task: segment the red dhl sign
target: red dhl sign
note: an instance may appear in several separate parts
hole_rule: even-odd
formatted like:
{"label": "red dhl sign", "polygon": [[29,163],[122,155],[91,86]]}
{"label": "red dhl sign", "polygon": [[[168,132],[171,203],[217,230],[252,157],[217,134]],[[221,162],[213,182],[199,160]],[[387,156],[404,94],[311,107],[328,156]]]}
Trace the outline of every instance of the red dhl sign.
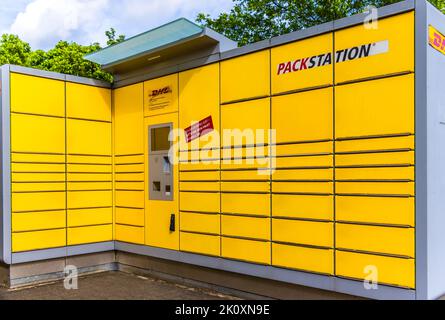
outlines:
{"label": "red dhl sign", "polygon": [[307,70],[330,65],[334,63],[339,63],[361,59],[381,54],[387,53],[389,50],[389,41],[387,40],[378,42],[370,43],[357,46],[336,51],[335,54],[331,53],[326,53],[298,59],[291,61],[280,63],[277,68],[277,75],[283,75],[288,73]]}
{"label": "red dhl sign", "polygon": [[443,54],[445,54],[445,36],[437,30],[432,26],[430,24],[429,29],[429,43],[433,48],[437,50]]}

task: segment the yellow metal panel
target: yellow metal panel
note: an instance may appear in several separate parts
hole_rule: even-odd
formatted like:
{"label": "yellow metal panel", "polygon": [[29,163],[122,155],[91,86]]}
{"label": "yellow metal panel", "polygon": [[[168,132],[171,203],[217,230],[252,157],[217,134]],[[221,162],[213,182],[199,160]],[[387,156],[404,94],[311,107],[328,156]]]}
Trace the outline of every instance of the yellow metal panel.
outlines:
{"label": "yellow metal panel", "polygon": [[267,175],[260,175],[258,171],[259,170],[250,170],[242,171],[237,170],[233,171],[221,171],[221,180],[224,181],[224,180],[229,181],[269,181],[269,176]]}
{"label": "yellow metal panel", "polygon": [[19,162],[26,163],[65,163],[65,155],[63,154],[59,155],[41,154],[36,154],[32,153],[28,154],[24,153],[11,153],[11,161],[14,162],[21,163]]}
{"label": "yellow metal panel", "polygon": [[403,225],[414,226],[415,222],[415,198],[383,197],[359,197],[355,196],[351,197],[337,196],[336,199],[336,216],[337,220],[344,221],[371,223],[384,224]]}
{"label": "yellow metal panel", "polygon": [[180,227],[181,231],[187,231],[192,232],[205,233],[219,235],[220,233],[220,214],[201,214],[186,212],[181,212],[180,217]]}
{"label": "yellow metal panel", "polygon": [[270,158],[267,157],[265,158],[239,159],[235,160],[222,160],[221,165],[221,170],[234,170],[232,169],[240,170],[244,170],[261,169],[262,175],[267,177],[270,174],[268,170],[271,166],[273,162]]}
{"label": "yellow metal panel", "polygon": [[68,210],[68,227],[72,227],[87,226],[96,225],[111,224],[113,221],[113,211],[111,207],[109,208],[82,209],[78,210]]}
{"label": "yellow metal panel", "polygon": [[360,24],[354,27],[344,29],[335,33],[335,41],[336,51],[347,49],[351,49],[354,47],[387,41],[387,50],[382,50],[381,54],[371,55],[369,57],[347,61],[335,64],[335,74],[337,83],[351,80],[395,73],[405,71],[414,71],[414,11],[408,13],[396,15],[392,17],[384,19],[378,19],[378,28],[367,28],[367,24]]}
{"label": "yellow metal panel", "polygon": [[67,82],[66,85],[66,109],[67,117],[85,119],[107,121],[111,122],[111,90],[109,89],[79,84],[71,83]]}
{"label": "yellow metal panel", "polygon": [[68,245],[77,245],[84,244],[101,242],[110,241],[113,239],[113,227],[110,223],[110,225],[95,226],[72,228],[68,228],[68,242],[67,240]]}
{"label": "yellow metal panel", "polygon": [[220,256],[220,237],[218,236],[197,234],[181,232],[180,237],[181,238],[180,245],[180,249],[181,251],[197,253],[213,256]]}
{"label": "yellow metal panel", "polygon": [[219,171],[206,171],[190,172],[186,172],[184,171],[180,173],[180,177],[181,181],[219,181],[220,177],[220,175]]}
{"label": "yellow metal panel", "polygon": [[107,156],[101,156],[81,155],[67,155],[67,163],[70,164],[106,164],[111,165],[112,163],[112,159],[111,155]]}
{"label": "yellow metal panel", "polygon": [[369,278],[369,273],[373,270],[367,271],[367,268],[371,267],[375,267],[378,273],[376,275],[379,284],[387,284],[411,288],[415,288],[415,259],[396,258],[379,255],[364,254],[348,252],[336,251],[336,275],[341,276],[358,279],[362,279]]}
{"label": "yellow metal panel", "polygon": [[305,193],[326,194],[331,194],[334,192],[333,187],[334,184],[331,182],[272,182],[272,192],[283,193]]}
{"label": "yellow metal panel", "polygon": [[[335,122],[336,138],[343,138],[367,136],[381,136],[391,134],[414,133],[414,74],[393,77],[377,80],[363,82],[336,87],[336,109]],[[374,93],[370,99],[370,92]]]}
{"label": "yellow metal panel", "polygon": [[58,210],[64,210],[66,206],[65,202],[66,192],[47,192],[45,193],[12,193],[12,211],[15,212],[37,211]]}
{"label": "yellow metal panel", "polygon": [[44,183],[38,182],[36,183],[12,183],[12,192],[40,192],[61,191],[65,191],[65,184],[64,182]]}
{"label": "yellow metal panel", "polygon": [[336,248],[345,249],[390,254],[410,257],[414,257],[415,245],[414,228],[400,228],[394,227],[372,226],[346,224],[336,223]]}
{"label": "yellow metal panel", "polygon": [[77,173],[75,172],[82,173],[109,173],[111,174],[113,170],[111,165],[104,165],[84,164],[67,164],[67,169],[69,173]]}
{"label": "yellow metal panel", "polygon": [[143,164],[145,160],[144,155],[136,155],[132,156],[116,156],[114,160],[116,165],[121,164],[132,164],[136,163]]}
{"label": "yellow metal panel", "polygon": [[363,139],[348,140],[336,141],[335,145],[336,149],[336,152],[345,152],[368,151],[397,150],[398,149],[415,149],[415,138],[412,134],[411,136],[406,136],[385,138]]}
{"label": "yellow metal panel", "polygon": [[112,182],[68,182],[67,186],[67,190],[70,191],[82,191],[93,190],[91,191],[98,190],[113,190],[113,186]]}
{"label": "yellow metal panel", "polygon": [[137,190],[144,191],[145,185],[146,184],[142,181],[143,182],[115,182],[115,189],[118,190]]}
{"label": "yellow metal panel", "polygon": [[[236,146],[257,144],[264,143],[268,143],[268,131],[270,127],[270,101],[269,97],[264,99],[256,100],[221,106],[222,130],[226,130],[230,129],[234,131],[231,139],[223,137],[223,146]],[[257,130],[261,130],[261,134],[257,135]]]}
{"label": "yellow metal panel", "polygon": [[275,150],[275,155],[280,156],[305,155],[316,154],[329,154],[333,153],[334,145],[333,141],[327,141],[329,142],[305,143],[287,144],[272,146]]}
{"label": "yellow metal panel", "polygon": [[144,208],[145,204],[145,202],[144,191],[125,191],[121,190],[123,191],[116,191],[115,194],[115,202],[117,206],[120,206],[136,208]]}
{"label": "yellow metal panel", "polygon": [[116,172],[115,177],[116,182],[123,181],[135,181],[144,182],[144,173],[117,173]]}
{"label": "yellow metal panel", "polygon": [[221,62],[221,99],[223,103],[242,99],[258,97],[268,95],[270,94],[270,50],[266,50],[255,53],[246,55]]}
{"label": "yellow metal panel", "polygon": [[322,89],[289,95],[280,96],[272,98],[272,128],[276,130],[276,135],[277,143],[317,140],[333,139],[333,88]]}
{"label": "yellow metal panel", "polygon": [[363,168],[336,168],[336,180],[351,180],[384,179],[390,180],[405,179],[414,180],[414,172],[415,174],[414,166],[407,167],[385,167]]}
{"label": "yellow metal panel", "polygon": [[13,163],[12,162],[11,167],[12,172],[22,172],[29,173],[33,172],[37,173],[60,172],[64,173],[65,171],[65,164],[50,164],[28,163]]}
{"label": "yellow metal panel", "polygon": [[11,76],[11,112],[18,112],[56,116],[65,117],[65,86],[63,81],[52,80],[48,79],[12,73]]}
{"label": "yellow metal panel", "polygon": [[321,222],[305,221],[282,219],[276,219],[272,219],[272,241],[277,242],[292,243],[304,245],[310,245],[324,247],[333,247],[334,235],[334,224],[330,222]]}
{"label": "yellow metal panel", "polygon": [[65,120],[61,118],[48,117],[17,114],[11,114],[11,148],[12,152],[45,153],[56,153],[65,154]]}
{"label": "yellow metal panel", "polygon": [[68,146],[67,144],[68,153],[73,154],[88,155],[111,155],[111,123],[89,121],[68,119],[67,122],[67,136]]}
{"label": "yellow metal panel", "polygon": [[354,154],[336,155],[336,166],[350,166],[359,165],[363,166],[372,165],[411,165],[415,164],[415,155],[413,151],[408,152],[392,152],[380,153],[358,154]]}
{"label": "yellow metal panel", "polygon": [[336,192],[342,194],[373,194],[396,195],[415,195],[415,182],[336,182]]}
{"label": "yellow metal panel", "polygon": [[219,125],[220,119],[219,115],[220,111],[219,98],[220,87],[219,82],[219,65],[218,63],[186,71],[179,74],[179,117],[179,128],[183,130],[189,127],[193,124],[211,116],[215,131],[202,137],[201,141],[197,140],[187,144],[183,143],[180,150],[196,145],[198,148],[207,147],[219,147],[220,143],[219,134],[216,133],[220,131]]}
{"label": "yellow metal panel", "polygon": [[118,208],[115,208],[116,223],[121,224],[135,226],[144,226],[145,222],[145,214],[144,209],[138,209],[122,208],[116,207]]}
{"label": "yellow metal panel", "polygon": [[333,250],[329,249],[320,249],[277,244],[273,243],[272,246],[272,264],[275,266],[299,270],[307,271],[332,275],[334,272],[334,257]]}
{"label": "yellow metal panel", "polygon": [[253,262],[266,265],[270,265],[271,261],[271,246],[270,242],[258,241],[221,237],[222,245],[222,251],[221,256],[227,258],[245,261]]}
{"label": "yellow metal panel", "polygon": [[270,227],[271,229],[270,218],[256,218],[250,217],[236,216],[222,215],[221,218],[222,235],[226,236],[230,236],[263,240],[267,240],[270,241],[271,234]]}
{"label": "yellow metal panel", "polygon": [[115,167],[115,172],[118,173],[129,173],[144,172],[145,168],[144,164],[143,163],[141,164],[135,164],[117,165]]}
{"label": "yellow metal panel", "polygon": [[276,159],[277,168],[308,167],[333,167],[333,155],[322,155],[320,156],[310,156],[288,157],[281,157]]}
{"label": "yellow metal panel", "polygon": [[67,203],[69,209],[92,208],[101,207],[107,207],[112,206],[112,191],[73,191],[67,193]]}
{"label": "yellow metal panel", "polygon": [[220,163],[219,162],[220,155],[221,153],[219,149],[213,148],[204,148],[202,149],[192,149],[188,151],[184,150],[180,150],[179,157],[180,161],[183,162],[206,162],[208,161],[213,162],[216,160],[216,164]]}
{"label": "yellow metal panel", "polygon": [[167,76],[148,81],[144,83],[144,116],[150,116],[174,112],[178,112],[178,74],[175,74]]}
{"label": "yellow metal panel", "polygon": [[66,213],[63,209],[62,211],[39,212],[27,213],[12,213],[12,232],[19,232],[41,230],[58,229],[66,227]]}
{"label": "yellow metal panel", "polygon": [[65,173],[12,173],[12,182],[65,182]]}
{"label": "yellow metal panel", "polygon": [[219,182],[180,182],[180,191],[219,191],[220,189]]}
{"label": "yellow metal panel", "polygon": [[[147,213],[145,217],[146,224],[146,235],[145,240],[147,245],[157,247],[175,250],[179,250],[179,232],[177,231],[179,228],[179,213],[177,209],[177,202],[165,201],[149,201],[147,208]],[[171,214],[175,215],[176,228],[175,232],[170,231],[171,219]]]}
{"label": "yellow metal panel", "polygon": [[334,170],[332,169],[300,169],[296,170],[282,169],[278,169],[273,172],[272,179],[275,181],[303,180],[305,181],[314,180],[333,180],[333,176]]}
{"label": "yellow metal panel", "polygon": [[[333,49],[333,34],[325,34],[277,47],[272,49],[271,53],[272,69],[272,93],[275,94],[305,88],[332,84],[333,78],[333,65],[327,63],[323,66],[304,69],[304,65],[309,66],[308,58],[325,54],[332,53]],[[289,69],[280,69],[283,63]],[[323,59],[322,64],[327,60]],[[303,59],[306,63],[301,63]]]}
{"label": "yellow metal panel", "polygon": [[215,160],[207,161],[203,161],[189,162],[191,161],[185,162],[180,162],[179,164],[181,172],[185,171],[202,170],[219,170],[220,168],[220,160],[218,159],[213,159]]}
{"label": "yellow metal panel", "polygon": [[222,207],[222,212],[227,213],[232,213],[254,215],[259,215],[270,216],[270,194],[258,194],[236,193],[221,193]]}
{"label": "yellow metal panel", "polygon": [[[224,159],[234,159],[234,160],[242,158],[263,158],[268,156],[270,147],[268,146],[264,146],[258,145],[260,146],[246,147],[247,146],[239,147],[228,147],[222,148],[221,153],[221,158]],[[265,139],[264,144],[269,142]],[[267,127],[262,129],[268,129]],[[264,136],[267,138],[267,135]]]}
{"label": "yellow metal panel", "polygon": [[141,154],[144,152],[143,107],[143,100],[144,92],[142,83],[114,90],[114,99],[115,117],[114,121],[115,155],[124,155]]}
{"label": "yellow metal panel", "polygon": [[239,181],[241,182],[221,182],[221,191],[238,192],[270,192],[270,184],[267,180],[267,182],[245,182]]}
{"label": "yellow metal panel", "polygon": [[20,252],[36,250],[53,248],[66,246],[66,229],[55,229],[57,230],[38,231],[32,232],[12,233],[12,249],[13,253]]}
{"label": "yellow metal panel", "polygon": [[181,211],[195,211],[202,212],[219,213],[220,209],[220,193],[208,193],[186,192],[180,192],[180,207]]}
{"label": "yellow metal panel", "polygon": [[272,215],[275,217],[282,217],[297,218],[310,219],[333,220],[334,206],[334,196],[302,195],[284,195],[272,194]]}
{"label": "yellow metal panel", "polygon": [[115,236],[117,241],[121,241],[131,243],[139,244],[143,245],[145,240],[144,239],[144,233],[145,231],[143,227],[137,227],[133,226],[123,225],[116,224],[115,229]]}
{"label": "yellow metal panel", "polygon": [[68,173],[68,181],[71,182],[81,182],[85,181],[94,182],[107,182],[112,181],[112,173],[108,174],[108,173],[103,174],[85,173],[86,174],[78,173]]}

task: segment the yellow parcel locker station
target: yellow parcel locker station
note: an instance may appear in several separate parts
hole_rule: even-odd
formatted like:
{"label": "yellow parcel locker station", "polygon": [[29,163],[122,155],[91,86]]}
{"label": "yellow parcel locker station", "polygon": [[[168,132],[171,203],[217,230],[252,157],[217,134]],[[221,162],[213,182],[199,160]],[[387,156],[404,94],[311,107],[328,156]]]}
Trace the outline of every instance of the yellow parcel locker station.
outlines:
{"label": "yellow parcel locker station", "polygon": [[[377,299],[437,299],[445,293],[444,215],[445,149],[441,147],[445,138],[443,110],[445,62],[445,19],[440,12],[424,0],[408,0],[378,9],[378,20],[368,23],[364,13],[238,48],[236,42],[182,18],[85,57],[115,76],[112,84],[71,76],[7,65],[1,67],[1,161],[0,261],[13,271],[19,265],[26,265],[38,275],[38,263],[79,257],[93,268],[104,252],[110,253],[112,266],[144,268],[245,291],[283,299],[282,283],[306,294],[318,293],[334,298],[341,294]],[[23,282],[12,271],[9,281],[12,285]]]}

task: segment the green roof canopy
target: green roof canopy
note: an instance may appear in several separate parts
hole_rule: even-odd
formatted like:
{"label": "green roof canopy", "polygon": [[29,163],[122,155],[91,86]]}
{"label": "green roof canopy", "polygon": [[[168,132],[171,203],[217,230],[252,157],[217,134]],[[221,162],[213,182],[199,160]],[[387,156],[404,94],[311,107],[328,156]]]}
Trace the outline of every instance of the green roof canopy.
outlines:
{"label": "green roof canopy", "polygon": [[[228,39],[207,28],[203,28],[185,18],[181,18],[174,21],[146,32],[128,39],[123,42],[111,46],[94,53],[85,56],[86,59],[99,64],[105,69],[109,69],[117,65],[121,64],[143,57],[150,59],[150,54],[155,57],[155,53],[165,49],[197,38],[203,35],[213,39],[217,42],[223,41],[227,43]],[[236,47],[235,42],[233,47]]]}

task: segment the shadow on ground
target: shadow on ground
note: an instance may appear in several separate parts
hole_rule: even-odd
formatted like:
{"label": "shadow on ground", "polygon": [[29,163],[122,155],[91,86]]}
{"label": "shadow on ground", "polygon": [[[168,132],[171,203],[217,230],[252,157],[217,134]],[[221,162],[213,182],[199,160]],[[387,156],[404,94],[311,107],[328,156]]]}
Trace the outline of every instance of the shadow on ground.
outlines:
{"label": "shadow on ground", "polygon": [[106,272],[80,277],[78,283],[78,290],[66,290],[62,281],[49,284],[16,290],[11,290],[0,288],[0,300],[236,300],[236,297],[225,295],[214,291],[195,288],[172,283],[157,279],[144,277],[118,272]]}

